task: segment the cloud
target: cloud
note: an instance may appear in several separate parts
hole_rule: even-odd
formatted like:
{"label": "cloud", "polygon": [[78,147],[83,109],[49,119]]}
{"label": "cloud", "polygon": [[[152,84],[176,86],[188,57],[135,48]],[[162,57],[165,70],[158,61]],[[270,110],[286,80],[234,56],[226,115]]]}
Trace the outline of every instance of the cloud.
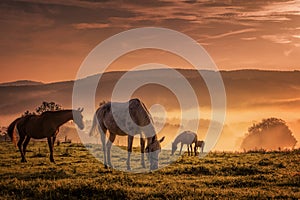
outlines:
{"label": "cloud", "polygon": [[294,38],[300,39],[300,35],[293,35]]}
{"label": "cloud", "polygon": [[247,41],[254,40],[258,39],[255,37],[244,37],[246,38],[241,38],[241,40],[246,40]]}
{"label": "cloud", "polygon": [[262,107],[266,108],[271,107],[276,107],[278,109],[280,108],[285,109],[293,107],[294,108],[300,108],[300,98],[291,98],[289,99],[284,99],[270,100],[268,99],[267,101],[261,100],[259,100],[255,102],[249,103],[248,106],[251,107],[255,108],[255,107],[259,108],[259,107],[263,108]]}
{"label": "cloud", "polygon": [[207,38],[212,39],[217,39],[229,36],[240,34],[249,32],[253,32],[257,30],[253,28],[249,28],[247,29],[243,29],[235,31],[231,31],[226,33],[220,34],[219,35],[207,36]]}
{"label": "cloud", "polygon": [[281,35],[262,35],[261,38],[268,40],[275,43],[282,44],[286,44],[291,43],[291,40],[287,37],[289,36]]}
{"label": "cloud", "polygon": [[[67,74],[76,74],[78,62],[84,58],[90,49],[104,39],[122,31],[140,27],[164,27],[185,33],[200,43],[207,46],[208,50],[215,61],[222,69],[245,68],[286,68],[292,66],[294,70],[299,68],[298,50],[296,49],[289,53],[290,46],[299,47],[299,27],[297,23],[300,19],[299,10],[299,1],[281,0],[279,4],[276,0],[266,1],[187,1],[180,1],[160,0],[156,1],[138,0],[111,1],[85,0],[55,0],[51,1],[35,0],[20,0],[16,1],[2,0],[0,4],[1,19],[0,26],[4,27],[0,34],[0,57],[3,62],[3,68],[13,68],[10,73],[2,72],[1,78],[7,81],[17,78],[14,71],[21,71],[28,67],[27,71],[33,71],[37,68],[43,68],[40,72],[50,65],[49,59],[52,66],[58,66],[66,71],[74,71]],[[289,44],[288,48],[283,45],[264,46],[266,41],[278,44]],[[45,73],[40,73],[41,80],[45,80]],[[32,77],[23,74],[24,78],[32,79]],[[270,60],[271,55],[276,58]],[[287,23],[277,24],[283,21]],[[263,53],[261,49],[267,49]],[[55,79],[57,75],[50,77]],[[68,79],[74,78],[69,75]],[[22,56],[27,56],[25,60]],[[228,61],[223,62],[224,58]]]}
{"label": "cloud", "polygon": [[71,25],[77,29],[97,29],[108,28],[109,26],[109,24],[101,23],[80,23],[76,24],[73,24]]}
{"label": "cloud", "polygon": [[[286,21],[291,20],[291,16],[299,16],[300,14],[299,9],[300,11],[300,2],[298,1],[289,0],[285,1],[277,2],[276,1],[262,2],[265,4],[261,4],[261,6],[256,8],[255,10],[251,9],[247,10],[247,7],[243,7],[246,9],[245,12],[240,12],[238,16],[242,18],[243,20],[248,19],[246,20],[265,21],[273,21],[277,22],[282,21]],[[254,4],[260,1],[255,1],[257,2],[253,2]]]}

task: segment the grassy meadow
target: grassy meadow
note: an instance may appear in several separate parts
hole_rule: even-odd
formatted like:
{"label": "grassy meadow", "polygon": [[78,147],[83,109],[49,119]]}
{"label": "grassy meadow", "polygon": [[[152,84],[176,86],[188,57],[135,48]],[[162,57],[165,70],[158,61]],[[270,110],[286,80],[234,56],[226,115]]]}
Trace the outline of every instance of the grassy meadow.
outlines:
{"label": "grassy meadow", "polygon": [[[271,199],[300,199],[300,150],[280,152],[267,152],[259,151],[255,152],[239,153],[212,152],[202,159],[185,155],[165,168],[149,173],[131,173],[115,170],[105,170],[103,166],[82,144],[62,144],[55,146],[54,153],[56,164],[50,163],[47,142],[30,142],[28,146],[27,163],[20,163],[20,155],[14,145],[9,142],[0,142],[0,199],[119,199]],[[119,162],[126,163],[126,158],[115,159],[119,156],[112,152],[112,161],[115,166]],[[140,167],[139,160],[132,159],[132,168]],[[163,163],[164,154],[161,159]]]}

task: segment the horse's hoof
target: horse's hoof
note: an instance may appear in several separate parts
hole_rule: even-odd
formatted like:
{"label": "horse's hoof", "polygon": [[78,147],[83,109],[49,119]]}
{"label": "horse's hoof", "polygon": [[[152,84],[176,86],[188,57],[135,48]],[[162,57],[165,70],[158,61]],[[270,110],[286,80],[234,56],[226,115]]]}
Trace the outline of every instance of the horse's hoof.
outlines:
{"label": "horse's hoof", "polygon": [[127,167],[127,171],[131,171],[131,167]]}
{"label": "horse's hoof", "polygon": [[108,169],[108,166],[106,165],[103,166],[105,167],[103,168]]}
{"label": "horse's hoof", "polygon": [[113,168],[113,165],[112,164],[108,164],[108,168]]}
{"label": "horse's hoof", "polygon": [[21,162],[24,163],[28,162],[26,161],[28,160],[23,160],[22,158]]}
{"label": "horse's hoof", "polygon": [[143,163],[140,165],[144,168],[146,168],[146,167],[145,163]]}

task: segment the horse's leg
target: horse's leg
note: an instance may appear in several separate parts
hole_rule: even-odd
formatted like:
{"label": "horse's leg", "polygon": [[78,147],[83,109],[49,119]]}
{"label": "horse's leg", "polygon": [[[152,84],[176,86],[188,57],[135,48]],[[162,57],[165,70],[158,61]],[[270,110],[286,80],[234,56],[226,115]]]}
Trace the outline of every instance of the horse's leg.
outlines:
{"label": "horse's leg", "polygon": [[190,156],[190,146],[192,145],[187,144],[188,152],[188,156]]}
{"label": "horse's leg", "polygon": [[181,145],[179,155],[181,155],[182,150],[183,146],[183,143],[181,143]]}
{"label": "horse's leg", "polygon": [[27,136],[23,145],[23,152],[25,158],[26,152],[26,148],[31,138],[28,136]]}
{"label": "horse's leg", "polygon": [[53,148],[52,141],[52,137],[48,137],[47,139],[50,152],[50,162],[56,163],[55,162],[53,156]]}
{"label": "horse's leg", "polygon": [[144,155],[145,147],[145,138],[142,137],[142,135],[140,135],[140,139],[141,153],[141,164],[143,168],[147,167],[145,165]]}
{"label": "horse's leg", "polygon": [[106,133],[107,129],[102,129],[100,126],[99,129],[101,138],[102,146],[104,158],[104,166],[107,170],[108,167],[107,164],[107,160],[106,145]]}
{"label": "horse's leg", "polygon": [[107,162],[109,167],[112,167],[111,160],[111,156],[110,154],[112,145],[116,137],[116,135],[111,133],[110,134],[109,139],[107,143]]}
{"label": "horse's leg", "polygon": [[54,149],[55,142],[56,138],[56,136],[53,136],[52,139],[52,148]]}
{"label": "horse's leg", "polygon": [[17,145],[21,154],[22,160],[21,158],[21,162],[27,162],[22,148],[22,145],[25,138],[25,136],[21,135],[19,130],[20,137]]}
{"label": "horse's leg", "polygon": [[[52,144],[52,151],[53,153],[54,151],[54,143],[55,145],[56,136],[53,136],[51,140]],[[52,154],[52,159],[55,164],[54,156],[52,152]]]}
{"label": "horse's leg", "polygon": [[57,129],[53,137],[52,138],[52,146],[54,149],[54,146],[57,134],[59,133],[59,129]]}
{"label": "horse's leg", "polygon": [[195,142],[194,151],[194,155],[197,156],[197,144]]}
{"label": "horse's leg", "polygon": [[126,164],[127,164],[127,170],[131,170],[130,163],[130,159],[132,150],[133,140],[134,137],[130,135],[128,135],[128,149],[127,147],[128,152],[128,156]]}

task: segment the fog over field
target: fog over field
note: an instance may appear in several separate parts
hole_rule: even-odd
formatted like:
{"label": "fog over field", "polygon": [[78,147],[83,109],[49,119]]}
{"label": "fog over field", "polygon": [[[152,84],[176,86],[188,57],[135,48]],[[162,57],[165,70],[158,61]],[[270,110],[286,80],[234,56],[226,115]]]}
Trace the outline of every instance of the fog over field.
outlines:
{"label": "fog over field", "polygon": [[[284,119],[296,138],[300,142],[300,71],[270,71],[248,70],[240,70],[238,71],[221,71],[225,87],[227,99],[227,108],[226,119],[221,136],[214,150],[239,150],[242,139],[247,130],[252,124],[260,121],[264,118],[274,117]],[[63,108],[71,108],[72,104],[72,94],[74,81],[61,82],[44,84],[35,82],[25,81],[18,84],[9,83],[0,85],[0,125],[5,126],[18,117],[26,110],[32,111],[44,101],[53,101],[63,106]],[[180,108],[178,100],[175,95],[165,87],[154,84],[148,84],[137,89],[132,96],[141,99],[151,111],[156,125],[158,128],[162,121],[162,113],[156,111],[149,108],[154,104],[158,104],[163,105],[167,115],[166,124],[159,134],[160,136],[165,135],[166,139],[165,145],[171,140],[173,140],[179,129],[189,130],[189,126],[181,127],[178,125],[180,117]],[[193,70],[177,69],[189,82],[196,93],[200,107],[191,109],[200,109],[200,125],[198,131],[198,138],[204,139],[210,122],[211,108],[210,96],[205,83],[197,71]],[[184,92],[185,88],[179,84],[183,77],[179,77],[170,76],[169,69],[155,69],[157,70],[134,71],[128,72],[128,84],[137,79],[142,79],[161,78],[169,82],[180,90]],[[103,74],[99,83],[96,95],[96,108],[101,101],[109,101],[113,90],[116,83],[125,72],[108,72]],[[88,90],[90,87],[90,80],[99,78],[99,74],[80,80]],[[67,135],[75,141],[79,140],[74,130],[67,132],[62,129],[61,136]],[[85,120],[92,119],[92,113],[87,110],[84,113]],[[127,138],[118,138],[116,142],[121,145],[126,144]],[[202,71],[202,73],[209,77],[216,73],[211,71]],[[188,123],[192,123],[194,119],[189,119]],[[278,142],[275,138],[271,138],[274,142]],[[125,96],[127,91],[123,91]],[[299,148],[299,143],[295,146]]]}

